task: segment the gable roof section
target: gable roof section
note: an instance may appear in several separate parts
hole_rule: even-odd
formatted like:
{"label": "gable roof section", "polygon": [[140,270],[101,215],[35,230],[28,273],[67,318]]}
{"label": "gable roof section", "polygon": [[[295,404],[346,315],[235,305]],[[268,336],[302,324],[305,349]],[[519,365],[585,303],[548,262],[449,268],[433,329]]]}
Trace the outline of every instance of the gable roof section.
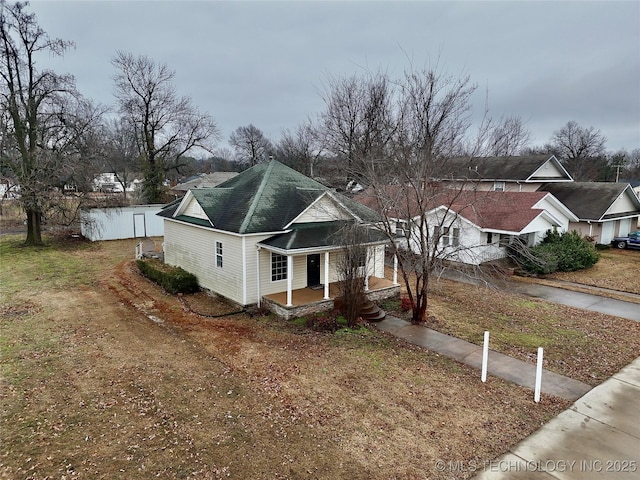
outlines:
{"label": "gable roof section", "polygon": [[459,180],[513,181],[526,182],[555,181],[566,182],[574,180],[554,155],[529,155],[522,156],[475,157],[475,158],[463,157],[448,159],[444,167],[444,177]]}
{"label": "gable roof section", "polygon": [[492,230],[508,232],[519,232],[523,230],[538,217],[545,213],[544,209],[534,207],[546,196],[546,192],[483,192],[485,193],[473,195],[469,194],[458,196],[448,207],[452,211],[465,218],[483,230]]}
{"label": "gable roof section", "polygon": [[[226,231],[243,234],[283,231],[298,216],[322,195],[330,191],[327,187],[279,162],[273,160],[255,166],[213,188],[190,190],[215,228]],[[332,196],[353,215],[365,222],[374,222],[379,220],[378,215],[371,210],[341,195],[331,192]],[[172,208],[161,215],[192,223],[196,222],[191,217],[175,216],[180,212],[179,208]]]}
{"label": "gable roof section", "polygon": [[[492,230],[508,232],[520,232],[539,216],[544,215],[551,223],[555,224],[559,222],[539,206],[545,198],[560,211],[564,213],[572,220],[578,220],[560,202],[547,192],[514,192],[474,191],[451,189],[445,189],[428,199],[427,209],[431,212],[438,210],[448,210],[459,215],[483,230]],[[414,217],[421,214],[418,203],[394,193],[401,190],[399,186],[389,186],[386,193],[403,203],[408,204],[409,216]],[[374,191],[370,189],[355,198],[369,206],[376,209],[376,200]],[[397,203],[385,213],[392,218],[403,219],[407,217],[407,213],[400,211]]]}
{"label": "gable roof section", "polygon": [[[581,220],[598,221],[640,214],[640,201],[631,189],[630,184],[597,182],[572,182],[570,183],[549,183],[541,186],[539,191],[546,191],[551,193]],[[635,210],[613,214],[609,214],[609,210],[622,195],[628,195],[631,204],[635,206]]]}

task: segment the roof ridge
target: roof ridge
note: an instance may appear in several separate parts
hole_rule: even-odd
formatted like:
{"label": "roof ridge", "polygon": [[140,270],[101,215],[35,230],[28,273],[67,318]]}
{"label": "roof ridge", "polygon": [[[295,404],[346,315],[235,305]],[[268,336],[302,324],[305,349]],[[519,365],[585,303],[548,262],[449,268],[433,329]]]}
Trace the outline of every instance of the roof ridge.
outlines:
{"label": "roof ridge", "polygon": [[269,177],[275,165],[272,160],[267,166],[262,178],[260,185],[257,190],[254,196],[250,207],[239,229],[239,233],[244,233],[247,228],[254,213],[259,203],[259,200],[266,186],[268,177]]}

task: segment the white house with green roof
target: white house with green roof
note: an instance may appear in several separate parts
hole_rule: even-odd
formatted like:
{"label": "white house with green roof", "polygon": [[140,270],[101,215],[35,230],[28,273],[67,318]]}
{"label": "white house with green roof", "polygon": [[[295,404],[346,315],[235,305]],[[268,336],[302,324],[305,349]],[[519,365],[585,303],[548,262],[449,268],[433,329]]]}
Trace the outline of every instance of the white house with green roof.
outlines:
{"label": "white house with green roof", "polygon": [[[166,263],[181,267],[197,276],[200,286],[242,305],[261,304],[264,299],[283,307],[286,316],[300,306],[316,302],[319,309],[325,308],[338,290],[330,285],[338,280],[337,264],[344,247],[340,233],[346,224],[355,223],[373,227],[380,219],[377,213],[282,164],[273,160],[255,166],[216,187],[191,190],[180,200],[169,205],[158,214],[164,218],[164,250]],[[384,256],[388,238],[376,228],[367,228],[364,243],[368,248],[363,264],[365,287],[376,299],[399,293],[396,271],[392,280],[385,279]]]}

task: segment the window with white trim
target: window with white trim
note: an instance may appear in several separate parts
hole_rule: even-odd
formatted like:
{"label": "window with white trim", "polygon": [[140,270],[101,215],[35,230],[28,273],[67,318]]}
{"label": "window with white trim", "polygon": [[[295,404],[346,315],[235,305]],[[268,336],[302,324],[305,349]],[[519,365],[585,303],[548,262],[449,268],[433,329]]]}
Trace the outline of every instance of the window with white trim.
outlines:
{"label": "window with white trim", "polygon": [[216,256],[216,267],[221,268],[223,267],[223,249],[222,242],[217,241],[215,242]]}
{"label": "window with white trim", "polygon": [[287,279],[287,257],[283,255],[272,252],[271,255],[271,280],[274,281],[284,280]]}
{"label": "window with white trim", "polygon": [[504,192],[505,190],[505,182],[503,181],[495,181],[494,184],[493,190],[495,191]]}
{"label": "window with white trim", "polygon": [[438,240],[438,237],[440,234],[439,243],[442,246],[451,246],[455,247],[459,246],[460,228],[442,227],[438,227],[437,225],[434,229],[434,241]]}

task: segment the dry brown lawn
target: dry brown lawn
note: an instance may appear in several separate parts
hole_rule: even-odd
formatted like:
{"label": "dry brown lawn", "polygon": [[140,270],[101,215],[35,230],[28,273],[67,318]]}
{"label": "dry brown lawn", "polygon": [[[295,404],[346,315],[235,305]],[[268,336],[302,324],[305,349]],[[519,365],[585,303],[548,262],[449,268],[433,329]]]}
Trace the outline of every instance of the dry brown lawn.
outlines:
{"label": "dry brown lawn", "polygon": [[611,249],[602,251],[599,262],[592,268],[576,272],[563,272],[550,275],[547,278],[567,281],[587,285],[633,293],[640,294],[640,250],[625,250]]}
{"label": "dry brown lawn", "polygon": [[[536,405],[531,391],[492,377],[483,385],[478,372],[458,363],[368,329],[333,334],[317,333],[273,317],[251,317],[241,314],[216,319],[192,313],[178,297],[167,294],[138,274],[132,260],[134,241],[64,244],[31,251],[17,246],[16,237],[0,238],[1,301],[0,306],[0,477],[14,479],[77,478],[355,478],[417,478],[442,479],[470,477],[475,466],[495,458],[569,405],[567,401],[546,397]],[[488,309],[479,296],[468,299],[454,290],[438,294],[442,313],[448,300],[458,318],[473,317],[478,309]],[[235,309],[200,294],[186,298],[192,309],[210,315]],[[507,296],[489,297],[493,309],[502,301],[518,316],[538,311]],[[437,471],[436,460],[468,467],[466,472]],[[580,363],[582,359],[567,357],[565,363]],[[592,360],[602,352],[583,353]],[[629,336],[618,344],[627,345]]]}

